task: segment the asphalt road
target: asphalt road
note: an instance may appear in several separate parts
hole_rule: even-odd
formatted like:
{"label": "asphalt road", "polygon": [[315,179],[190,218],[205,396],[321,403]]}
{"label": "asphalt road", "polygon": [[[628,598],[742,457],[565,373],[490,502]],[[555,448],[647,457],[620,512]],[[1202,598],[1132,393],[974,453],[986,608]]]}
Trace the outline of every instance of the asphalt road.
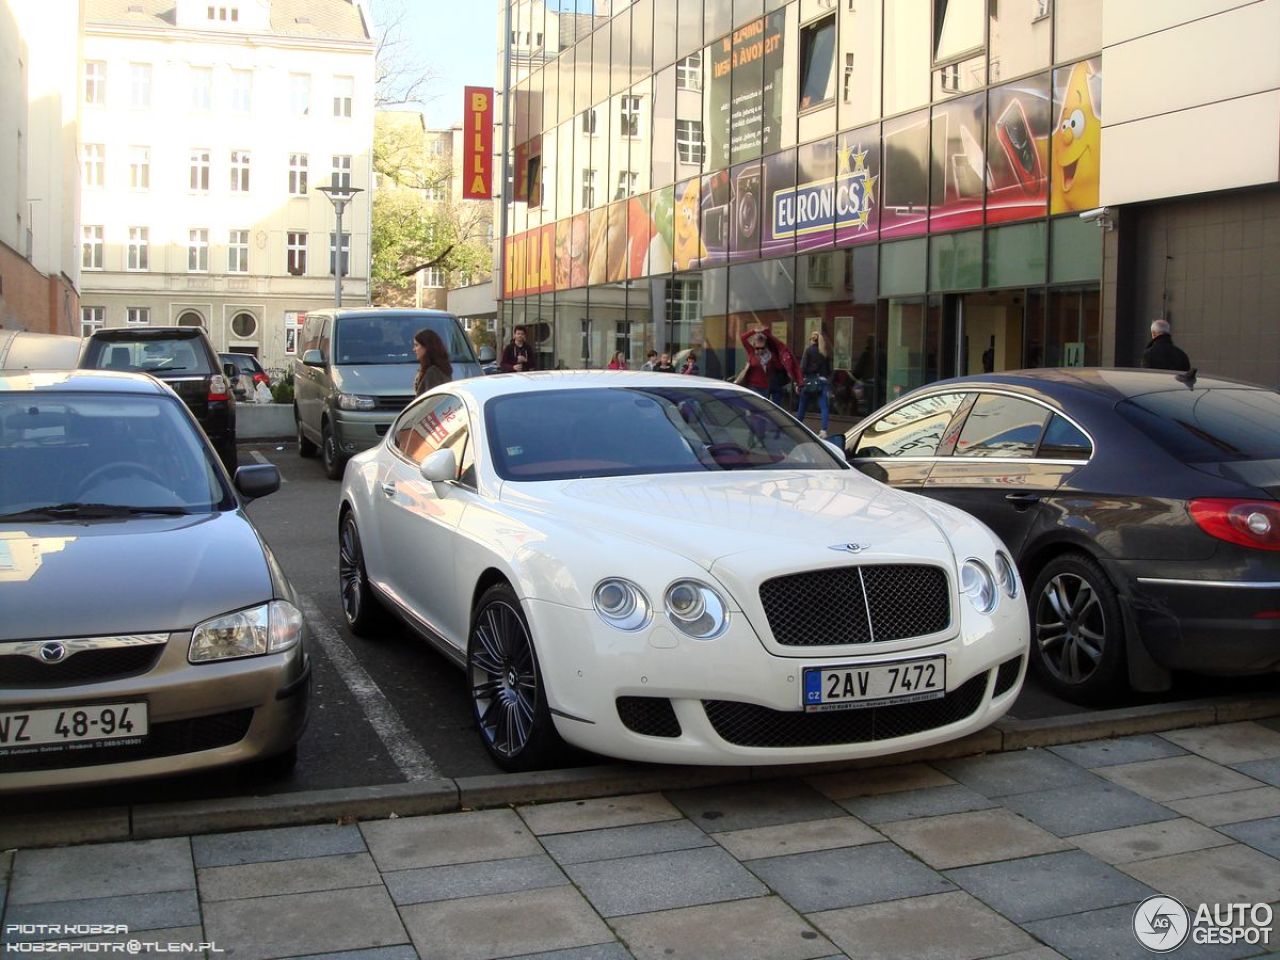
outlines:
{"label": "asphalt road", "polygon": [[[249,768],[111,787],[5,798],[10,811],[65,809],[372,785],[442,777],[460,777],[501,772],[487,757],[473,729],[461,672],[405,629],[391,628],[387,635],[373,640],[358,638],[346,631],[338,597],[336,511],[339,485],[325,478],[318,461],[299,458],[295,442],[240,447],[240,463],[271,462],[278,465],[284,482],[277,493],[251,504],[247,509],[298,591],[311,632],[313,665],[312,718],[300,746],[299,761],[293,773],[271,779]],[[1217,680],[1184,676],[1171,693],[1130,699],[1133,704],[1275,689],[1275,679]],[[1009,715],[1023,720],[1084,711],[1048,694],[1030,677]],[[572,766],[600,762],[600,758],[582,754],[569,758]]]}

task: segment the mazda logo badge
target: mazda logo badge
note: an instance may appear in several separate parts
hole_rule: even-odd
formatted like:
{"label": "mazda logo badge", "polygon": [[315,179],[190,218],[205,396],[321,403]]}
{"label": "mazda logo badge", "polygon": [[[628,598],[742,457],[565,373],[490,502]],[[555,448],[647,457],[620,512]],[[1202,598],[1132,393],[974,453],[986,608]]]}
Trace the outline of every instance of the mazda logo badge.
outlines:
{"label": "mazda logo badge", "polygon": [[869,548],[870,544],[856,543],[844,543],[840,544],[831,545],[829,549],[857,554]]}
{"label": "mazda logo badge", "polygon": [[52,664],[61,662],[65,659],[67,652],[65,646],[59,642],[50,642],[41,646],[39,650],[40,657],[43,662]]}

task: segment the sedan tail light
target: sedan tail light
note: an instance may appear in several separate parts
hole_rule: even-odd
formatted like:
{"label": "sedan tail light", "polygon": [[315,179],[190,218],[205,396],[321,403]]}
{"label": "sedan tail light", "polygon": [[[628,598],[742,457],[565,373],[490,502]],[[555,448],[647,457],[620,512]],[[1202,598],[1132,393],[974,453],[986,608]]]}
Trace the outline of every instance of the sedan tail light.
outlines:
{"label": "sedan tail light", "polygon": [[1280,503],[1273,501],[1260,501],[1236,499],[1200,498],[1189,501],[1188,509],[1196,524],[1210,536],[1245,547],[1266,550],[1280,551]]}
{"label": "sedan tail light", "polygon": [[210,377],[209,383],[207,400],[211,402],[216,401],[225,401],[229,400],[229,388],[227,378],[220,374],[216,374]]}

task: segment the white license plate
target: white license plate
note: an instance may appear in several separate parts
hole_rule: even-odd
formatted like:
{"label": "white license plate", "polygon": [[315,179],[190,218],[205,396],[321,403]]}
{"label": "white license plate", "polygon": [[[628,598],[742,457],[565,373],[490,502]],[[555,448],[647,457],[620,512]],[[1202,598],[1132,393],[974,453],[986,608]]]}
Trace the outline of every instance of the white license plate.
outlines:
{"label": "white license plate", "polygon": [[146,736],[148,729],[147,704],[143,702],[114,703],[6,712],[0,713],[0,749],[52,744],[81,742]]}
{"label": "white license plate", "polygon": [[803,705],[806,712],[889,705],[943,697],[946,693],[946,656],[934,657],[888,663],[817,668],[805,668],[803,675]]}

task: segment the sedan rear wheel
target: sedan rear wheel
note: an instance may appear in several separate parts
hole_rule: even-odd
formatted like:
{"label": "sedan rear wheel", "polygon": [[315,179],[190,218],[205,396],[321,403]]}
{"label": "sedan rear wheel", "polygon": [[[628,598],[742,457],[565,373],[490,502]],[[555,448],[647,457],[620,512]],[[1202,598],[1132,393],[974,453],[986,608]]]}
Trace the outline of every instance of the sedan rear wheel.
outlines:
{"label": "sedan rear wheel", "polygon": [[1040,677],[1052,691],[1068,700],[1083,703],[1099,703],[1112,699],[1125,688],[1125,629],[1116,592],[1103,570],[1093,559],[1082,554],[1069,554],[1054,559],[1040,571],[1031,594],[1035,638],[1032,647],[1032,663]]}
{"label": "sedan rear wheel", "polygon": [[475,720],[482,739],[492,759],[506,771],[521,771],[542,768],[551,763],[562,746],[547,704],[543,682],[534,647],[518,598],[506,583],[490,586],[476,607],[468,645],[468,678]]}
{"label": "sedan rear wheel", "polygon": [[339,540],[339,574],[341,599],[344,616],[351,631],[358,636],[368,637],[384,628],[386,624],[385,611],[369,585],[363,557],[361,542],[353,513],[349,511],[342,517]]}

